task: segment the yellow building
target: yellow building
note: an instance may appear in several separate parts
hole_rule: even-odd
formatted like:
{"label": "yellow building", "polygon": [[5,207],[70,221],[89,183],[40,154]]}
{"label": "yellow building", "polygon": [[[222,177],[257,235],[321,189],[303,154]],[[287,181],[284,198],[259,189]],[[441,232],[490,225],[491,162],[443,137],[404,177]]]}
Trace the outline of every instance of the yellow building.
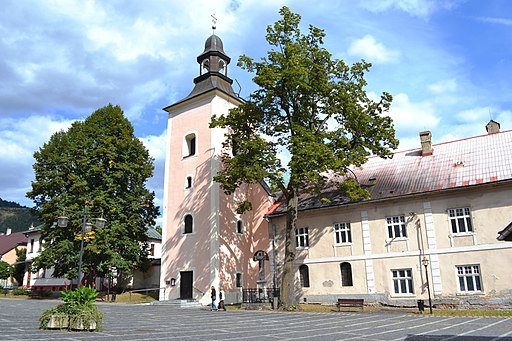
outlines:
{"label": "yellow building", "polygon": [[[352,170],[351,176],[369,190],[372,199],[353,203],[336,190],[335,184],[318,195],[301,195],[299,202],[298,224],[295,231],[297,295],[301,301],[334,303],[338,298],[364,298],[366,302],[405,306],[416,305],[417,299],[428,299],[429,291],[434,304],[459,305],[512,305],[512,276],[506,269],[512,258],[512,244],[498,239],[498,232],[502,231],[512,222],[512,131],[499,132],[499,123],[492,121],[487,125],[488,134],[450,142],[432,145],[430,132],[420,132],[421,148],[395,153],[392,159],[371,158],[361,167]],[[283,258],[283,231],[285,224],[284,207],[277,207],[268,214],[270,240],[275,236],[276,253],[269,247],[270,262],[276,262],[276,273]]]}

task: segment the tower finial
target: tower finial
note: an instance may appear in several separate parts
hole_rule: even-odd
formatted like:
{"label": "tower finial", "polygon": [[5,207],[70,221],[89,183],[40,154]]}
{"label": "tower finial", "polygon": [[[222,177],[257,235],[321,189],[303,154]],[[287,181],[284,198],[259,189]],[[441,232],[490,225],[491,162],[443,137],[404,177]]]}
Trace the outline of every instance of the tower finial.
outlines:
{"label": "tower finial", "polygon": [[215,16],[215,14],[213,14],[211,15],[212,19],[212,26],[213,34],[215,34],[216,25],[217,19]]}

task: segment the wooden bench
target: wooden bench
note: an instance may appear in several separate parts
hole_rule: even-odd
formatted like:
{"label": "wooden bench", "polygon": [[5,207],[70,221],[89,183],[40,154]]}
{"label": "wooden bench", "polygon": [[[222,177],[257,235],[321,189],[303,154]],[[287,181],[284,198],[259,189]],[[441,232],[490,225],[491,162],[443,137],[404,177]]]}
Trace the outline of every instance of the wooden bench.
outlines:
{"label": "wooden bench", "polygon": [[336,305],[338,309],[339,312],[341,308],[342,307],[359,308],[363,309],[364,305],[364,299],[338,299],[336,303]]}

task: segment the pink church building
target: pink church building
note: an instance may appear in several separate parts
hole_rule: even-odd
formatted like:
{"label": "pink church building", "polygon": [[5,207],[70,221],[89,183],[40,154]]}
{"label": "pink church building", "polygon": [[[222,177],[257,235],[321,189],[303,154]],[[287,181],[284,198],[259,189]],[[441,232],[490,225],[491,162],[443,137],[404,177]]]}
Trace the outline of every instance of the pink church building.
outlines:
{"label": "pink church building", "polygon": [[[162,262],[160,282],[160,300],[193,299],[205,305],[210,303],[210,287],[213,286],[224,293],[226,303],[242,302],[242,288],[272,287],[268,261],[258,262],[256,254],[266,256],[269,243],[268,224],[264,217],[273,201],[265,184],[247,185],[228,197],[213,179],[221,165],[220,158],[226,131],[219,128],[209,128],[212,115],[223,115],[244,101],[232,89],[232,80],[228,76],[229,57],[224,53],[222,40],[214,34],[206,40],[204,51],[196,58],[199,65],[199,74],[194,80],[195,86],[187,97],[165,108],[168,113],[168,129],[165,172],[162,245]],[[253,203],[253,210],[242,215],[236,214],[236,203],[247,199]]]}

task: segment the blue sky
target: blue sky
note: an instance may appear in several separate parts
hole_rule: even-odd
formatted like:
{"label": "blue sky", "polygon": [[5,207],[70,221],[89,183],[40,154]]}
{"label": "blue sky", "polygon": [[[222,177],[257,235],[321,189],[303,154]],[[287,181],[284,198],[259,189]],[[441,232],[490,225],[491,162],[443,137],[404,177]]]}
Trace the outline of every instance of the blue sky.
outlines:
{"label": "blue sky", "polygon": [[191,90],[199,69],[195,58],[203,51],[205,41],[211,33],[211,14],[218,18],[216,34],[224,41],[224,50],[233,59],[229,69],[230,77],[241,83],[241,96],[246,97],[255,89],[250,75],[236,67],[236,60],[242,53],[259,60],[269,50],[264,38],[266,26],[278,20],[278,9],[284,5],[301,14],[304,31],[309,23],[326,30],[326,48],[336,57],[352,63],[363,58],[374,65],[367,77],[369,95],[376,96],[385,90],[395,97],[390,111],[400,143],[399,150],[419,147],[419,131],[432,130],[434,144],[485,133],[485,125],[491,118],[499,122],[502,130],[512,129],[512,2],[507,0],[466,1],[448,0],[342,0],[290,1],[268,0],[190,0],[185,2],[170,0],[124,1],[62,0],[32,1],[5,0],[0,13],[0,150],[0,198],[32,206],[24,194],[31,189],[33,154],[58,130],[67,129],[74,120],[82,120],[97,109],[111,103],[120,105],[155,160],[155,175],[147,184],[157,194],[157,205],[162,206],[164,154],[167,118],[162,108],[184,98]]}

